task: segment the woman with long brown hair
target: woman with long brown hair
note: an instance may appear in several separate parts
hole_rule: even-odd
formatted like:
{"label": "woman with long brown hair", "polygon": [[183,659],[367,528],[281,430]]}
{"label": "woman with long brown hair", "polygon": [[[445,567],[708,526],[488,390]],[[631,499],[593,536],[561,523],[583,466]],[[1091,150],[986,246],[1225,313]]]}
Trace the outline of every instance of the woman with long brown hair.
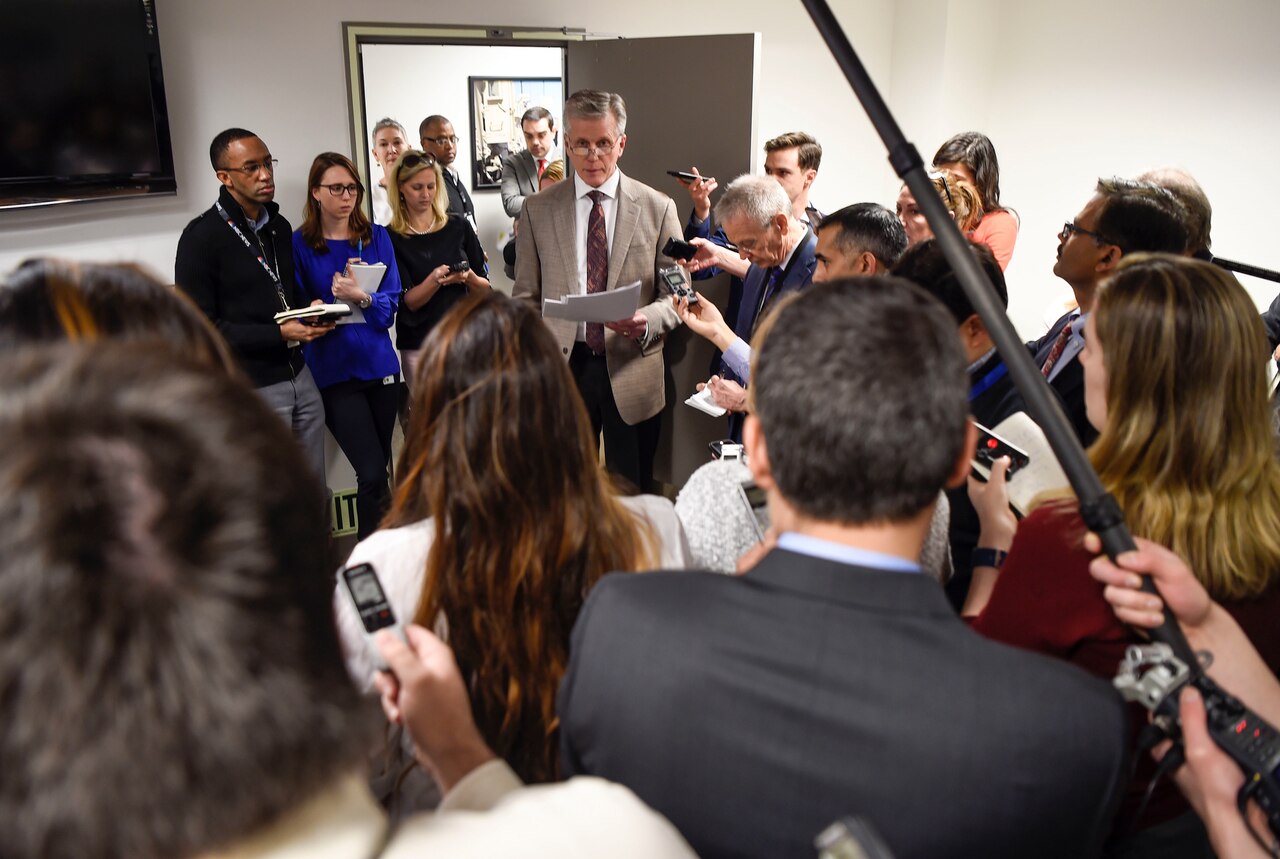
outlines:
{"label": "woman with long brown hair", "polygon": [[[356,473],[358,530],[361,537],[373,533],[389,499],[388,471],[398,398],[399,363],[388,332],[396,316],[402,292],[399,271],[389,235],[384,227],[370,224],[361,207],[365,191],[352,162],[342,154],[327,151],[316,156],[308,174],[308,194],[301,227],[293,233],[294,268],[300,290],[309,300],[350,305],[356,313],[328,335],[302,346],[324,404],[326,424]],[[386,267],[378,285],[361,287],[352,266],[380,263]]]}
{"label": "woman with long brown hair", "polygon": [[[1274,671],[1280,665],[1280,468],[1263,364],[1257,356],[1267,354],[1264,331],[1254,303],[1234,277],[1214,265],[1166,254],[1128,254],[1101,288],[1087,323],[1083,361],[1088,419],[1101,433],[1088,452],[1103,485],[1116,498],[1133,533],[1169,547],[1187,561],[1209,593],[1236,619]],[[977,567],[964,610],[976,630],[991,638],[1063,658],[1109,680],[1129,647],[1144,640],[1116,619],[1087,569],[1093,555],[1084,548],[1085,527],[1073,498],[1041,504],[1019,523],[1009,510],[1001,466],[986,487],[970,489],[982,523],[977,552],[987,552],[986,565]],[[1144,754],[1118,817],[1117,841],[1106,855],[1187,857],[1207,855],[1203,827],[1168,783],[1158,786],[1143,814],[1140,800],[1154,771]],[[1145,722],[1145,713],[1135,712],[1135,722]]]}
{"label": "woman with long brown hair", "polygon": [[[442,319],[425,342],[413,391],[406,454],[397,471],[398,487],[383,529],[357,546],[348,563],[373,563],[398,617],[436,629],[451,645],[468,683],[476,719],[487,742],[528,782],[548,781],[557,778],[556,692],[567,663],[570,632],[589,589],[607,572],[687,566],[687,547],[671,502],[654,496],[622,497],[612,488],[592,441],[589,420],[563,356],[535,308],[487,290],[464,299]],[[337,600],[339,624],[353,677],[368,688],[374,669],[357,617],[343,601]]]}

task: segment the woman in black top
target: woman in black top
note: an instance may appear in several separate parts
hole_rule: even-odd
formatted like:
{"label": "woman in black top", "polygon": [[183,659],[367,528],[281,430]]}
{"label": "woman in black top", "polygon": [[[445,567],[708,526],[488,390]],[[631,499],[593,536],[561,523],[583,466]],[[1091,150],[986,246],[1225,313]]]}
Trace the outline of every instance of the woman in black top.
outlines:
{"label": "woman in black top", "polygon": [[[406,382],[411,385],[421,345],[427,334],[454,304],[473,290],[490,289],[485,258],[478,237],[465,218],[447,213],[448,199],[440,167],[432,157],[416,150],[408,150],[399,157],[387,184],[397,192],[389,195],[393,216],[388,227],[398,266],[403,291],[396,323],[397,341]],[[469,267],[461,271],[454,271],[463,262]]]}

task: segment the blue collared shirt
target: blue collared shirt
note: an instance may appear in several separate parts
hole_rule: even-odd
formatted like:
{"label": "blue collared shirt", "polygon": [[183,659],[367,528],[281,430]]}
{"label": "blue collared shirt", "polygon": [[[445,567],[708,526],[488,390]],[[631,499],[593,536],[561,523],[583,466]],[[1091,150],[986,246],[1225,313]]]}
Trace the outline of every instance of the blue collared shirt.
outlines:
{"label": "blue collared shirt", "polygon": [[913,573],[923,572],[919,564],[900,557],[855,547],[793,532],[785,532],[778,536],[777,544],[778,548],[812,557],[850,565],[892,572]]}

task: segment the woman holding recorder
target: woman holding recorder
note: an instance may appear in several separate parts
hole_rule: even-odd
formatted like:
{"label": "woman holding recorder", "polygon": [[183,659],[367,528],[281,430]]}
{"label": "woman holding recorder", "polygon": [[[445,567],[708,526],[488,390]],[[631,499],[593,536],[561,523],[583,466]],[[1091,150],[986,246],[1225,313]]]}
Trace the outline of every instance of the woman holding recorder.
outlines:
{"label": "woman holding recorder", "polygon": [[[297,284],[308,298],[351,306],[354,313],[331,333],[302,347],[324,402],[326,424],[356,473],[358,533],[362,537],[374,532],[390,498],[388,471],[398,398],[400,367],[388,333],[397,311],[402,284],[388,232],[381,226],[371,225],[361,209],[365,189],[348,157],[328,151],[315,157],[308,178],[309,195],[304,209],[302,226],[292,235]],[[380,280],[357,281],[352,267],[371,264],[386,266]]]}

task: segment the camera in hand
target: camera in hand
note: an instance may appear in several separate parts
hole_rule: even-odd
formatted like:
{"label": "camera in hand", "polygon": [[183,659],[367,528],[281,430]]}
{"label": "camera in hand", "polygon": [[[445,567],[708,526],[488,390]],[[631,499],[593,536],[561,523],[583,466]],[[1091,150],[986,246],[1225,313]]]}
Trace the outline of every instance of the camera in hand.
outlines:
{"label": "camera in hand", "polygon": [[698,304],[698,296],[691,286],[687,276],[682,268],[677,265],[660,269],[659,274],[670,290],[677,297],[686,299],[691,306]]}
{"label": "camera in hand", "polygon": [[449,271],[452,273],[460,273],[472,270],[468,260],[462,260],[462,261],[454,263],[449,266]]}

